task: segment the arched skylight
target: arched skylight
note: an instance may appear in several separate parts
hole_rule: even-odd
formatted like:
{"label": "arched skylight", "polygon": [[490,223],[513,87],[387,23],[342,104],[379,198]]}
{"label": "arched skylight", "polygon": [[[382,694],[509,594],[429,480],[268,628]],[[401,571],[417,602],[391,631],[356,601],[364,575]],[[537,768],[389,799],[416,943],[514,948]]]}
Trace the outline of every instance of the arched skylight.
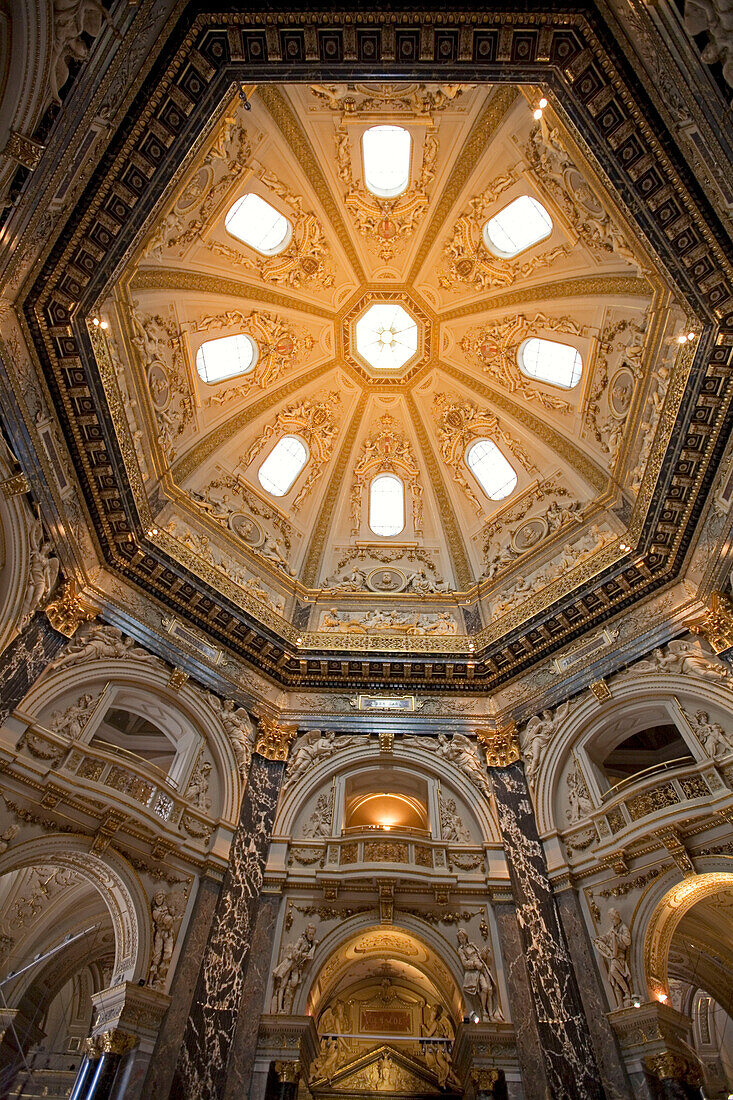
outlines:
{"label": "arched skylight", "polygon": [[534,337],[523,341],[517,352],[518,365],[523,372],[532,378],[567,388],[573,388],[581,378],[582,370],[582,358],[575,347],[562,343]]}
{"label": "arched skylight", "polygon": [[506,258],[513,257],[531,245],[549,236],[553,228],[553,223],[546,209],[536,199],[524,194],[506,206],[486,223],[483,230],[485,243],[489,249],[497,255]]}
{"label": "arched skylight", "polygon": [[488,497],[493,500],[503,499],[512,493],[517,483],[517,474],[496,445],[489,440],[483,439],[471,445],[466,454],[466,462]]}
{"label": "arched skylight", "polygon": [[238,334],[204,342],[199,348],[196,355],[196,368],[200,377],[206,382],[212,384],[247,373],[253,369],[257,358],[257,349],[255,343],[245,334]]}
{"label": "arched skylight", "polygon": [[287,493],[308,460],[308,452],[303,442],[294,436],[284,436],[278,442],[262,464],[258,472],[258,479],[265,490],[275,496],[283,496]]}
{"label": "arched skylight", "polygon": [[257,194],[251,193],[243,196],[230,208],[225,218],[225,226],[229,233],[253,248],[266,255],[276,254],[283,250],[289,242],[292,231],[292,223]]}
{"label": "arched skylight", "polygon": [[365,185],[374,196],[386,198],[397,196],[406,190],[409,184],[411,149],[411,134],[402,127],[390,125],[382,125],[369,128],[363,133],[362,146]]}
{"label": "arched skylight", "polygon": [[394,475],[384,474],[374,478],[370,487],[369,526],[374,534],[382,536],[393,536],[399,534],[404,528],[404,490],[402,481]]}

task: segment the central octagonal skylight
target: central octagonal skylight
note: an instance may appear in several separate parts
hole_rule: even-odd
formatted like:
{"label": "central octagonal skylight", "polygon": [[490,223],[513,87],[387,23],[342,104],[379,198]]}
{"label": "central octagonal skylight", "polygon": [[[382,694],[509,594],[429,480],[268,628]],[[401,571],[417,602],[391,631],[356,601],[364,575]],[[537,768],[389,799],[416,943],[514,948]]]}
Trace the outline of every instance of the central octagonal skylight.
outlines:
{"label": "central octagonal skylight", "polygon": [[374,369],[390,371],[398,370],[416,353],[418,344],[418,324],[401,305],[393,302],[383,302],[371,305],[357,322],[355,327],[356,339],[356,349],[362,358]]}

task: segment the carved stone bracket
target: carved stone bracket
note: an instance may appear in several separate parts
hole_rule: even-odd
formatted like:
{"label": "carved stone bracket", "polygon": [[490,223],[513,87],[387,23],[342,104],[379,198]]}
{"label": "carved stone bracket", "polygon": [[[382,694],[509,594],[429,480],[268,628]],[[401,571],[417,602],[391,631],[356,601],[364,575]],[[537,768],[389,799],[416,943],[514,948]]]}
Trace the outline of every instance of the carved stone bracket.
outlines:
{"label": "carved stone bracket", "polygon": [[70,639],[81,625],[94,619],[97,615],[97,611],[84,602],[78,591],[76,583],[72,580],[63,586],[58,595],[46,605],[45,612],[53,628]]}
{"label": "carved stone bracket", "polygon": [[733,603],[728,595],[717,590],[711,594],[709,610],[700,618],[687,625],[691,632],[705,637],[717,655],[733,647]]}
{"label": "carved stone bracket", "polygon": [[138,1044],[145,1050],[152,1051],[160,1025],[171,1000],[169,996],[148,986],[139,986],[135,983],[125,982],[92,995],[92,1000],[97,1015],[92,1035],[87,1041],[91,1058],[103,1053],[125,1054]]}
{"label": "carved stone bracket", "polygon": [[520,751],[518,734],[515,722],[511,722],[493,731],[485,730],[477,730],[477,738],[484,748],[486,753],[486,760],[488,767],[506,767],[520,759]]}
{"label": "carved stone bracket", "polygon": [[269,760],[278,761],[287,761],[290,746],[297,734],[297,724],[280,724],[277,720],[266,717],[261,717],[258,722],[255,751]]}

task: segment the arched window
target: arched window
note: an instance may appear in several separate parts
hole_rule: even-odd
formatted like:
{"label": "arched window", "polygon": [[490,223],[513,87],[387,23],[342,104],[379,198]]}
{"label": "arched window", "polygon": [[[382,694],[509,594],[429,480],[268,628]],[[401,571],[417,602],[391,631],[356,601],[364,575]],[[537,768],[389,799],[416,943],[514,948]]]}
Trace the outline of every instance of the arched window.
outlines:
{"label": "arched window", "polygon": [[199,375],[205,382],[212,384],[247,373],[253,369],[257,359],[257,347],[250,337],[243,334],[237,334],[204,342],[199,348],[196,355],[196,368]]}
{"label": "arched window", "polygon": [[485,224],[483,232],[485,243],[492,252],[501,257],[508,258],[515,256],[531,245],[549,236],[554,226],[547,210],[536,199],[524,194],[505,207]]}
{"label": "arched window", "polygon": [[284,496],[289,490],[308,460],[308,451],[303,442],[295,436],[284,436],[278,442],[262,464],[258,472],[259,481],[265,490],[275,496]]}
{"label": "arched window", "polygon": [[582,372],[582,359],[576,348],[563,343],[534,337],[521,342],[517,352],[517,361],[520,368],[525,374],[532,378],[567,388],[572,388],[579,382]]}
{"label": "arched window", "polygon": [[266,255],[273,255],[282,251],[289,243],[292,232],[292,223],[267,202],[258,195],[251,193],[245,195],[235,202],[226,215],[225,226],[228,232],[251,247]]}
{"label": "arched window", "polygon": [[404,489],[402,481],[394,475],[384,474],[373,478],[370,489],[369,526],[374,534],[382,536],[393,536],[400,533],[404,528]]}
{"label": "arched window", "polygon": [[375,196],[385,198],[397,196],[406,190],[409,182],[411,151],[411,134],[402,127],[389,125],[373,126],[364,132],[362,139],[362,147],[365,185]]}
{"label": "arched window", "polygon": [[496,445],[489,440],[483,439],[471,445],[466,454],[467,464],[488,497],[493,500],[503,499],[512,493],[517,483],[517,474]]}
{"label": "arched window", "polygon": [[694,763],[694,759],[685,741],[676,726],[670,723],[663,723],[635,733],[616,745],[614,749],[606,755],[601,767],[610,785],[615,787],[632,782],[636,778],[674,767],[684,766]]}

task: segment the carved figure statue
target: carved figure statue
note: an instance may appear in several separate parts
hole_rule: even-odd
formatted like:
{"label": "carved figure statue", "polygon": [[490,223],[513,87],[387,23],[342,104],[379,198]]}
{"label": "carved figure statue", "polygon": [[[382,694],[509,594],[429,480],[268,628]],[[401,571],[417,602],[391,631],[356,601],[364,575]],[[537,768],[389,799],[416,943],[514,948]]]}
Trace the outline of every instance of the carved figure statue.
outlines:
{"label": "carved figure statue", "polygon": [[535,780],[541,766],[544,752],[559,727],[567,717],[570,707],[570,701],[566,701],[553,712],[547,708],[539,715],[529,719],[520,738],[522,749],[522,757],[528,783],[534,789]]}
{"label": "carved figure statue", "polygon": [[499,1007],[496,982],[491,969],[493,961],[490,949],[486,946],[482,952],[468,937],[467,931],[459,929],[457,933],[459,958],[464,971],[463,991],[478,998],[484,1020],[502,1020],[503,1016]]}
{"label": "carved figure statue", "polygon": [[211,798],[209,792],[209,778],[212,768],[211,762],[199,760],[195,767],[186,792],[186,797],[197,807],[207,813],[211,810]]}
{"label": "carved figure statue", "polygon": [[158,658],[133,642],[132,638],[125,638],[120,630],[113,626],[93,623],[81,629],[62,651],[58,657],[49,664],[49,668],[71,667],[89,660],[116,658],[135,658],[148,660],[157,663]]}
{"label": "carved figure statue", "polygon": [[458,815],[456,802],[454,798],[444,799],[441,795],[440,802],[441,834],[444,840],[460,843],[467,843],[470,839],[470,834],[461,821]]}
{"label": "carved figure statue", "polygon": [[337,1000],[332,1006],[328,1006],[323,1013],[318,1024],[318,1030],[321,1035],[321,1051],[313,1067],[312,1076],[330,1078],[333,1073],[349,1054],[349,1047],[347,1041],[340,1036],[349,1030],[348,1011],[346,1004],[341,1000]]}
{"label": "carved figure statue", "polygon": [[88,56],[89,48],[83,36],[88,35],[95,39],[108,15],[99,0],[53,0],[53,41],[51,55],[50,82],[54,101],[60,103],[60,92],[68,79],[70,63],[74,61],[84,62]]}
{"label": "carved figure statue", "polygon": [[580,821],[590,815],[594,811],[594,806],[590,798],[586,782],[580,771],[576,760],[573,767],[567,778],[568,805],[566,816],[569,823]]}
{"label": "carved figure statue", "polygon": [[281,961],[273,970],[273,995],[271,1009],[272,1014],[287,1013],[291,1011],[295,992],[302,979],[306,967],[313,957],[318,942],[315,937],[316,930],[314,924],[309,924],[296,942],[289,944],[285,947]]}
{"label": "carved figure statue", "polygon": [[311,730],[301,737],[296,743],[287,771],[286,784],[294,784],[315,764],[333,754],[338,749],[344,748],[353,741],[352,737],[336,737],[333,731],[325,731]]}
{"label": "carved figure statue", "polygon": [[19,826],[12,822],[0,835],[0,854],[4,854],[19,831]]}
{"label": "carved figure statue", "polygon": [[153,896],[151,908],[154,934],[151,964],[148,976],[148,983],[155,988],[162,988],[169,968],[174,942],[174,932],[175,916],[168,902],[168,898],[164,891],[157,891]]}
{"label": "carved figure statue", "polygon": [[[454,1040],[455,1032],[452,1024],[441,1004],[431,1005],[427,1004],[424,1011],[425,1021],[425,1036],[430,1038]],[[452,1062],[449,1049],[447,1044],[435,1043],[427,1046],[425,1059],[427,1065],[436,1075],[441,1088],[446,1086],[451,1073]]]}
{"label": "carved figure statue", "polygon": [[35,611],[52,591],[58,578],[59,562],[52,552],[52,543],[44,538],[41,522],[37,518],[32,525],[29,534],[29,562],[27,586],[20,614],[20,627],[25,626]]}
{"label": "carved figure statue", "polygon": [[629,670],[629,675],[648,672],[657,673],[696,675],[702,677],[712,676],[722,680],[728,678],[728,670],[725,664],[705,654],[699,641],[695,639],[674,639],[663,649],[655,649],[649,657],[635,663]]}
{"label": "carved figure statue", "polygon": [[235,701],[230,698],[221,699],[211,692],[206,698],[209,705],[216,713],[228,737],[236,759],[240,776],[244,779],[248,772],[250,763],[253,739],[253,727],[249,716],[244,708],[237,707]]}
{"label": "carved figure statue", "polygon": [[283,552],[283,543],[281,539],[267,535],[259,551],[263,556],[277,565],[291,575],[295,574]]}
{"label": "carved figure statue", "polygon": [[594,944],[606,962],[610,983],[618,1008],[630,1003],[632,991],[631,984],[631,974],[628,961],[629,950],[631,943],[631,934],[616,908],[610,908],[609,913],[611,924],[609,931],[594,939]]}
{"label": "carved figure statue", "polygon": [[710,721],[709,716],[706,712],[699,710],[689,720],[695,734],[709,756],[715,760],[733,752],[733,735],[727,733],[719,723]]}
{"label": "carved figure statue", "polygon": [[465,735],[456,733],[450,741],[443,732],[438,734],[436,751],[438,756],[453,763],[459,770],[463,772],[480,791],[488,797],[492,794],[488,778],[471,742]]}
{"label": "carved figure statue", "polygon": [[55,712],[52,716],[49,726],[50,731],[63,733],[72,740],[77,740],[81,735],[88,719],[94,707],[95,701],[93,695],[86,693],[79,698],[76,703],[72,704],[63,711]]}

